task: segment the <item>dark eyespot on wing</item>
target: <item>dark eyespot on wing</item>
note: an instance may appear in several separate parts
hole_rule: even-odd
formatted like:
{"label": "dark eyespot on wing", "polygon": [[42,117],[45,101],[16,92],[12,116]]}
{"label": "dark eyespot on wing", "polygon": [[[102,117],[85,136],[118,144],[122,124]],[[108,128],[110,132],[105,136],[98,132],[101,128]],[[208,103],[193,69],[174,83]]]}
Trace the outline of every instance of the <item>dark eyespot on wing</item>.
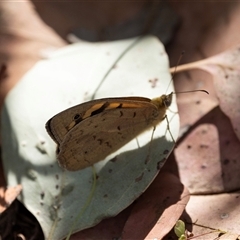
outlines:
{"label": "dark eyespot on wing", "polygon": [[[75,123],[75,125],[79,123],[83,120],[80,114],[75,114],[73,118],[73,119]],[[69,130],[68,128],[67,130]]]}
{"label": "dark eyespot on wing", "polygon": [[81,118],[80,114],[78,113],[74,115],[73,119],[76,121],[80,118]]}

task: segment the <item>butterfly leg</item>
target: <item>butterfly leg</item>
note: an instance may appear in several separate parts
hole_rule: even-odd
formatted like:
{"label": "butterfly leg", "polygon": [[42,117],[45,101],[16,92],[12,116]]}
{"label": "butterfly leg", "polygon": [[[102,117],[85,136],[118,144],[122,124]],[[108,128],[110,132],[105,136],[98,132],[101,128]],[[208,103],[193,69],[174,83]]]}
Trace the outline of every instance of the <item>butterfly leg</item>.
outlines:
{"label": "butterfly leg", "polygon": [[164,119],[166,119],[167,123],[167,130],[169,133],[174,143],[175,145],[176,143],[175,139],[174,139],[172,134],[170,130],[170,126],[169,121],[167,115],[165,115]]}

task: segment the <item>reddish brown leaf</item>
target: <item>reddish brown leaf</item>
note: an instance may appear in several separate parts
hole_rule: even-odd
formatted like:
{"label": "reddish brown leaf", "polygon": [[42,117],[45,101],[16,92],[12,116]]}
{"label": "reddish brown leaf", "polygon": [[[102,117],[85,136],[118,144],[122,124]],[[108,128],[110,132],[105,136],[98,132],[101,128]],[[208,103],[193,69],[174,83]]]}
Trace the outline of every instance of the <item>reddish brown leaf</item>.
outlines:
{"label": "reddish brown leaf", "polygon": [[0,187],[0,213],[2,213],[16,198],[20,193],[22,189],[22,186],[20,185],[18,185],[14,187],[9,187],[6,189],[2,187],[1,189]]}
{"label": "reddish brown leaf", "polygon": [[139,199],[134,206],[130,216],[127,221],[123,230],[122,239],[160,239],[168,233],[172,228],[183,212],[188,201],[190,196],[187,190],[174,175],[167,173],[161,173],[150,186],[143,195]]}
{"label": "reddish brown leaf", "polygon": [[[239,229],[240,223],[239,215],[240,209],[240,193],[222,194],[216,196],[215,195],[205,196],[192,196],[186,208],[186,213],[192,216],[191,222],[193,223],[193,229],[191,230],[195,236],[206,233],[213,229],[218,229],[232,236],[228,238],[224,233],[220,239],[235,239],[240,233]],[[201,239],[213,239],[218,236],[219,232],[215,232],[217,233],[207,234],[201,237]],[[192,225],[187,224],[186,228],[190,229]],[[185,223],[189,221],[188,217],[186,217]]]}
{"label": "reddish brown leaf", "polygon": [[239,105],[240,99],[240,47],[238,46],[215,56],[211,57],[207,59],[192,63],[181,66],[178,67],[178,71],[189,70],[195,68],[202,69],[212,74],[215,90],[219,101],[219,105],[221,109],[230,119],[233,126],[234,131],[240,141],[240,103]]}

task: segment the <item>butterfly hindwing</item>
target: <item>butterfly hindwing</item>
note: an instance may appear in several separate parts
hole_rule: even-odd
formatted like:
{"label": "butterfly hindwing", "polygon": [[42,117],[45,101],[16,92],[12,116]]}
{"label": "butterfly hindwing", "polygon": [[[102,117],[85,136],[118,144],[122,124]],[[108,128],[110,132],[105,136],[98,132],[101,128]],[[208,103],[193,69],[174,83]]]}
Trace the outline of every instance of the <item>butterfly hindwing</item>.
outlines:
{"label": "butterfly hindwing", "polygon": [[153,120],[157,118],[159,112],[157,110],[156,106],[150,103],[145,103],[137,108],[124,108],[107,110],[84,120],[73,128],[65,137],[59,149],[58,158],[59,162],[67,169],[73,171],[81,169],[90,166],[103,159],[123,146],[142,132],[152,126]]}

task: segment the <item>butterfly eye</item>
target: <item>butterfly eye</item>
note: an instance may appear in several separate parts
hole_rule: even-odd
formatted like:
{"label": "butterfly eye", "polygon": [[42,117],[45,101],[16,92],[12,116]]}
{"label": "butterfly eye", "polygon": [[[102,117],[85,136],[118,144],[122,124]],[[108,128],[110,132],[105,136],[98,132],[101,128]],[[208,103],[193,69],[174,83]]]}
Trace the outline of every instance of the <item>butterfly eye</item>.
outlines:
{"label": "butterfly eye", "polygon": [[170,94],[165,96],[163,101],[166,108],[167,106],[167,108],[171,105],[172,101],[172,93]]}

